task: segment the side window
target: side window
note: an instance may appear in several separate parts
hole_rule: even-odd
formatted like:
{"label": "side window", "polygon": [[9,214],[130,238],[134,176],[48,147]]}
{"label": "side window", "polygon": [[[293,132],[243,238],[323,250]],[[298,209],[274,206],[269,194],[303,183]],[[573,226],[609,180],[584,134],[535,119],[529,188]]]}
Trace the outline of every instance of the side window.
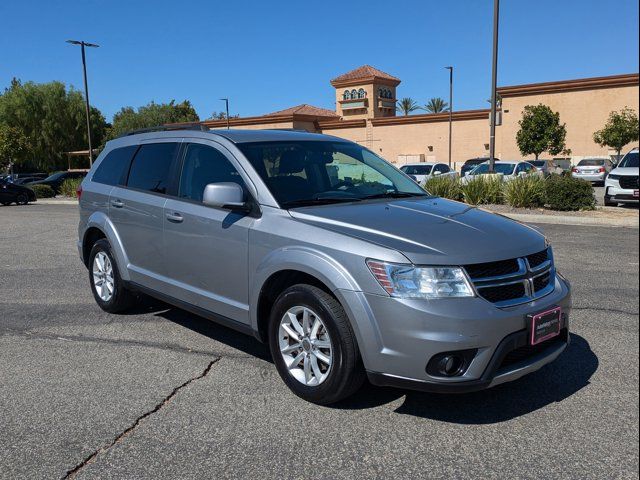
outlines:
{"label": "side window", "polygon": [[180,180],[179,192],[178,197],[202,202],[204,190],[207,184],[211,183],[226,182],[232,182],[243,185],[242,178],[234,167],[224,155],[216,149],[209,146],[198,144],[189,144],[186,149]]}
{"label": "side window", "polygon": [[178,148],[179,143],[158,143],[142,145],[135,156],[130,169],[127,184],[128,187],[144,190],[156,193],[166,193],[169,179],[169,171],[176,152]]}
{"label": "side window", "polygon": [[108,185],[116,185],[120,183],[126,170],[129,166],[130,161],[138,146],[128,146],[130,147],[117,148],[108,153],[102,161],[94,174],[93,173],[92,181]]}
{"label": "side window", "polygon": [[442,173],[448,173],[450,170],[448,166],[441,164],[438,165],[437,164],[434,170],[434,171]]}
{"label": "side window", "polygon": [[525,172],[525,165],[524,163],[520,163],[519,165],[518,163],[515,173],[518,174],[522,172]]}

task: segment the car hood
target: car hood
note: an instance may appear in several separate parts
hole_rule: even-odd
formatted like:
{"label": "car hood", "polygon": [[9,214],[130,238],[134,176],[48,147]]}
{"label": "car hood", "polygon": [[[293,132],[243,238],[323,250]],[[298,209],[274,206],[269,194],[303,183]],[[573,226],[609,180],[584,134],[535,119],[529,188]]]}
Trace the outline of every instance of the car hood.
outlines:
{"label": "car hood", "polygon": [[630,168],[616,168],[609,173],[612,174],[619,175],[634,176],[639,176],[639,172],[639,168],[632,167],[634,168],[628,167]]}
{"label": "car hood", "polygon": [[493,214],[462,203],[436,198],[385,201],[367,201],[359,203],[307,207],[290,210],[292,217],[300,221],[344,234],[399,251],[415,264],[457,265],[488,262],[523,256],[545,249],[545,237],[536,230],[502,216]]}

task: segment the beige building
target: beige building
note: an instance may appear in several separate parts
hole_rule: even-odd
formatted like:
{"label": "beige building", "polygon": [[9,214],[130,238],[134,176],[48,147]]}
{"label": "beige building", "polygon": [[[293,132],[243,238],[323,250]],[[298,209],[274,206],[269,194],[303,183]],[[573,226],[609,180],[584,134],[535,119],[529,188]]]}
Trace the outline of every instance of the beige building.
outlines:
{"label": "beige building", "polygon": [[[397,116],[395,106],[400,79],[365,64],[330,81],[335,90],[335,111],[304,104],[261,116],[230,119],[231,128],[265,129],[270,128],[292,128],[333,135],[354,141],[376,152],[389,161],[396,163],[420,161],[448,161],[448,113]],[[608,156],[616,153],[593,143],[593,132],[603,127],[610,112],[628,107],[638,111],[639,97],[639,74],[632,74],[500,87],[502,122],[496,129],[496,156],[501,159],[522,159],[515,140],[523,110],[526,105],[544,104],[559,112],[561,121],[567,125],[566,146],[571,152],[569,157],[573,163],[587,156]],[[488,155],[489,121],[489,109],[453,111],[453,161],[458,167],[465,159]],[[226,128],[226,119],[202,122],[210,128]],[[540,158],[550,158],[544,154]]]}

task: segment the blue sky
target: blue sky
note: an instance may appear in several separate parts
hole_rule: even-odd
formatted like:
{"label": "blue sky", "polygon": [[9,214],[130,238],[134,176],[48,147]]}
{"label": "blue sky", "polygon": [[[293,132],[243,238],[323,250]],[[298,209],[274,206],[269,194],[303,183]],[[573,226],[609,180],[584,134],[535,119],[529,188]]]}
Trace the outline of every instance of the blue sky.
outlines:
{"label": "blue sky", "polygon": [[[492,0],[352,1],[280,1],[272,0],[194,1],[36,1],[4,2],[0,5],[0,88],[7,87],[12,77],[39,82],[59,80],[82,89],[80,51],[64,42],[70,37],[98,43],[102,47],[87,51],[91,100],[109,119],[121,106],[140,106],[150,101],[191,100],[202,119],[223,108],[221,97],[231,98],[231,114],[256,115],[303,103],[334,109],[334,96],[328,80],[362,64],[370,64],[402,79],[397,96],[409,96],[422,103],[435,96],[448,97],[448,77],[443,65],[456,66],[455,109],[486,108],[490,92]],[[637,0],[502,0],[501,5],[499,84],[503,85],[638,72],[638,4]]]}

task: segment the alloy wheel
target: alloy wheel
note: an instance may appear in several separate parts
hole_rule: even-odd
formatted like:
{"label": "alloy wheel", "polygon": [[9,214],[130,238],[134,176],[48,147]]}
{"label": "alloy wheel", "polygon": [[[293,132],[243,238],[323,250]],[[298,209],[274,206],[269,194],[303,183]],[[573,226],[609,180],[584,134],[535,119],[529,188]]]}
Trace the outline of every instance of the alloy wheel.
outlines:
{"label": "alloy wheel", "polygon": [[317,386],[324,382],[330,374],[333,356],[333,351],[330,337],[326,326],[320,317],[308,307],[300,306],[294,306],[285,313],[280,321],[278,337],[280,352],[290,375],[306,386]]}
{"label": "alloy wheel", "polygon": [[96,292],[102,301],[107,302],[112,298],[114,290],[114,279],[113,268],[110,259],[104,252],[100,251],[95,255],[92,268],[93,282]]}

